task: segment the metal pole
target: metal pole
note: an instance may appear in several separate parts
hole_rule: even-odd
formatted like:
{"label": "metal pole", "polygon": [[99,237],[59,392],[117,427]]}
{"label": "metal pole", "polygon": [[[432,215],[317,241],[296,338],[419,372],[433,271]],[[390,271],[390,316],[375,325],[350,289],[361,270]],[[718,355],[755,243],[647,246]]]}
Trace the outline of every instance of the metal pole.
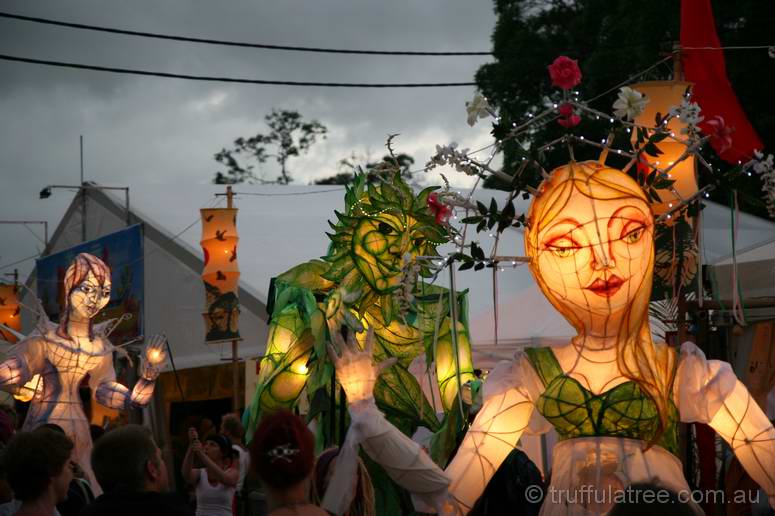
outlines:
{"label": "metal pole", "polygon": [[85,242],[87,238],[87,230],[86,226],[87,206],[86,191],[84,187],[84,168],[83,145],[83,135],[80,135],[80,191],[82,199],[82,242]]}
{"label": "metal pole", "polygon": [[[233,411],[239,415],[239,371],[238,348],[238,340],[232,340],[232,371],[233,393]],[[227,186],[226,197],[227,195],[227,208],[233,208],[233,194],[231,186]],[[129,212],[128,189],[127,192],[127,220],[129,217]]]}
{"label": "metal pole", "polygon": [[83,164],[84,166],[83,157],[83,135],[80,135],[80,184],[83,185],[84,181],[84,169]]}
{"label": "metal pole", "polygon": [[129,226],[131,225],[130,209],[129,192],[129,187],[125,187],[125,194],[126,216],[126,225]]}

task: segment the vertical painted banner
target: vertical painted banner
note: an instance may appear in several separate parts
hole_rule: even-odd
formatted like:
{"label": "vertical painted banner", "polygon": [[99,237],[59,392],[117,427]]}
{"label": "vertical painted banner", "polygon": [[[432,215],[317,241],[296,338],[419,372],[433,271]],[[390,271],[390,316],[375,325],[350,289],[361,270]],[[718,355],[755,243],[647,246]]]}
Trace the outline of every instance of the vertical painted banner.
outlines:
{"label": "vertical painted banner", "polygon": [[54,321],[58,321],[64,302],[63,282],[65,271],[79,253],[88,253],[100,258],[111,267],[112,290],[110,302],[94,319],[95,323],[110,319],[117,319],[126,314],[132,315],[130,319],[122,321],[109,337],[113,344],[119,344],[143,334],[144,274],[143,234],[141,223],[50,255],[37,260],[37,292],[49,317]]}

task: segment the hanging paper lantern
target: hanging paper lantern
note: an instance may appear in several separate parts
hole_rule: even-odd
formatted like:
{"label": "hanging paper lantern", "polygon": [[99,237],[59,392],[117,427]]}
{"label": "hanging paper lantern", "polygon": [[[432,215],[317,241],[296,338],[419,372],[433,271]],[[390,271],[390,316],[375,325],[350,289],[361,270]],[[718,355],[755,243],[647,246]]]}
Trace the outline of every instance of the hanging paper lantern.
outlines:
{"label": "hanging paper lantern", "polygon": [[[649,99],[643,111],[635,120],[636,124],[648,127],[655,127],[657,112],[664,118],[672,108],[680,105],[692,83],[681,81],[651,81],[632,85],[632,89],[639,91]],[[686,135],[681,133],[687,126],[679,117],[671,117],[666,127],[673,135],[656,144],[657,148],[663,153],[658,156],[651,156],[644,152],[642,156],[649,164],[662,170],[666,169],[679,159],[687,149],[687,145],[675,140],[686,140]],[[689,155],[669,171],[669,179],[675,180],[673,187],[683,199],[690,197],[697,192],[696,163],[693,155]],[[659,195],[663,202],[653,205],[654,214],[661,214],[668,210],[680,200],[676,195],[668,190],[662,190]],[[648,174],[654,169],[646,166]],[[636,132],[632,131],[634,139]]]}
{"label": "hanging paper lantern", "polygon": [[238,285],[240,275],[237,259],[237,250],[238,238],[236,226],[237,208],[232,208],[200,209],[202,220],[202,236],[201,243],[204,253],[204,268],[202,276],[206,292],[206,307],[203,315],[206,327],[206,342],[218,342],[239,340],[238,323],[239,314]]}
{"label": "hanging paper lantern", "polygon": [[[0,284],[0,323],[18,332],[21,332],[21,322],[20,307],[18,297],[18,285],[14,283],[12,284]],[[17,337],[10,332],[0,327],[0,338],[12,343],[17,342]]]}

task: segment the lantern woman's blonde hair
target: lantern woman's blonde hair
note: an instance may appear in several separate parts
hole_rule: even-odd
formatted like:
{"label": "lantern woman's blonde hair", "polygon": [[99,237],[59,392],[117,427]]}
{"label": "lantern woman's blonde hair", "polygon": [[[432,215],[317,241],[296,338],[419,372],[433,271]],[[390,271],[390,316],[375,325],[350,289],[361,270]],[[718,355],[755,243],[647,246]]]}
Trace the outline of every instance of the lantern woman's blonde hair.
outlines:
{"label": "lantern woman's blonde hair", "polygon": [[[110,278],[111,274],[110,267],[103,261],[95,256],[87,253],[79,253],[65,272],[63,289],[64,291],[64,305],[57,330],[57,335],[65,339],[71,338],[67,331],[67,327],[69,322],[70,296],[71,292],[85,281],[90,271],[102,287]],[[93,334],[92,330],[93,324],[91,320],[89,322],[89,338],[93,339]]]}
{"label": "lantern woman's blonde hair", "polygon": [[[598,162],[591,161],[579,163],[573,162],[554,170],[542,184],[528,211],[528,229],[525,236],[525,249],[530,261],[530,269],[543,293],[557,310],[570,322],[579,335],[587,333],[580,315],[567,308],[545,282],[538,265],[538,257],[543,250],[539,238],[541,231],[562,214],[575,191],[592,200],[621,200],[623,204],[628,200],[637,200],[649,207],[648,199],[636,181],[620,170],[609,168]],[[644,277],[624,315],[617,336],[617,360],[619,369],[625,377],[636,382],[655,403],[659,416],[659,427],[650,446],[660,438],[669,424],[669,406],[675,374],[675,353],[667,345],[653,343],[648,316],[655,253],[651,247]],[[648,211],[648,223],[653,232],[653,215]]]}

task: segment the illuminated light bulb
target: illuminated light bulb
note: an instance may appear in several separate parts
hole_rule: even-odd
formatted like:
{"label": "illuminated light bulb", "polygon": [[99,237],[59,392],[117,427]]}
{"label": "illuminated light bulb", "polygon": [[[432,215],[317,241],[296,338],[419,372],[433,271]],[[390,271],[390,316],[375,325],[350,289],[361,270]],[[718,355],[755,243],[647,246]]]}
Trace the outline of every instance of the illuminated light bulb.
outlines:
{"label": "illuminated light bulb", "polygon": [[669,213],[667,216],[667,219],[671,219],[671,215]]}
{"label": "illuminated light bulb", "polygon": [[673,207],[673,203],[668,203],[668,207],[671,208]]}
{"label": "illuminated light bulb", "polygon": [[554,103],[553,106],[555,108],[559,107],[558,106],[558,104]]}
{"label": "illuminated light bulb", "polygon": [[306,375],[308,372],[308,368],[306,364],[300,364],[297,368],[297,373],[299,374]]}
{"label": "illuminated light bulb", "polygon": [[709,193],[705,192],[704,195],[707,199],[708,198],[710,197]]}
{"label": "illuminated light bulb", "polygon": [[631,133],[631,128],[628,127],[626,130],[627,133]]}
{"label": "illuminated light bulb", "polygon": [[660,165],[660,161],[655,161],[656,166],[657,165]]}
{"label": "illuminated light bulb", "polygon": [[614,123],[614,118],[610,118],[610,123]]}
{"label": "illuminated light bulb", "polygon": [[621,154],[623,152],[619,149],[616,150],[617,154]]}
{"label": "illuminated light bulb", "polygon": [[586,138],[582,135],[581,137],[580,135],[580,139],[583,140]]}

